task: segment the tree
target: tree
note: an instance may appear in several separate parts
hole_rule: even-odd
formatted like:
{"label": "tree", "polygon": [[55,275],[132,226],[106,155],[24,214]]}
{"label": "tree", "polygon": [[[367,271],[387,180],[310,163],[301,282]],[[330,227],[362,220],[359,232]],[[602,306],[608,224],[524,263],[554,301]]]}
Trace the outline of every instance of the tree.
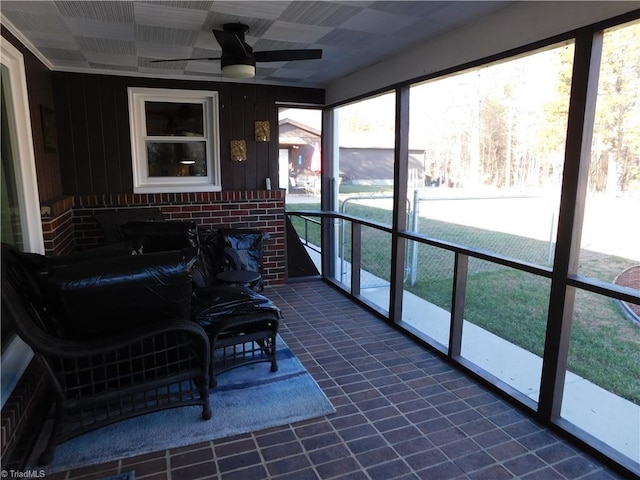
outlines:
{"label": "tree", "polygon": [[554,50],[555,54],[550,59],[550,64],[556,73],[556,93],[554,97],[545,103],[543,109],[545,120],[540,126],[538,133],[538,139],[536,151],[537,156],[541,158],[540,174],[549,176],[552,182],[559,183],[562,176],[567,129],[567,125],[574,53],[574,45],[572,43]]}
{"label": "tree", "polygon": [[640,187],[640,109],[640,21],[605,32],[598,87],[598,94],[590,170],[590,186],[592,190],[613,194]]}

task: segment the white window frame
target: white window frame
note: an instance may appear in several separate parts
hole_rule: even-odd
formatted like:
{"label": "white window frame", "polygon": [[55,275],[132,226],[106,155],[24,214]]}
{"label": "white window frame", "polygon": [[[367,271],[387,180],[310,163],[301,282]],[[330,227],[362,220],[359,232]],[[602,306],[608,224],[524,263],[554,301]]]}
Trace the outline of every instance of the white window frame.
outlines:
{"label": "white window frame", "polygon": [[[133,173],[133,185],[134,193],[155,193],[200,192],[221,191],[220,161],[219,120],[219,94],[215,91],[164,89],[133,87],[129,87],[128,91]],[[149,177],[148,167],[146,141],[165,141],[170,140],[174,142],[205,141],[207,176],[199,177]],[[145,102],[169,102],[202,104],[204,113],[204,137],[181,137],[147,136],[145,110]]]}

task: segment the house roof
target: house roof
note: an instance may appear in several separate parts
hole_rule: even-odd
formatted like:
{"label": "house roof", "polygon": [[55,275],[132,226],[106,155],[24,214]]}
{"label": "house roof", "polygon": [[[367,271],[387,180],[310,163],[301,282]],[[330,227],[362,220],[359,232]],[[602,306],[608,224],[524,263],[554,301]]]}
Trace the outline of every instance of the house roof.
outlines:
{"label": "house roof", "polygon": [[280,145],[311,145],[320,142],[321,132],[301,122],[286,118],[279,121],[279,141]]}
{"label": "house roof", "polygon": [[[345,179],[366,180],[389,180],[394,178],[394,148],[355,148],[341,147],[339,151],[340,159],[339,163],[340,173]],[[417,171],[420,178],[424,173],[424,150],[410,150],[409,155],[409,169]]]}

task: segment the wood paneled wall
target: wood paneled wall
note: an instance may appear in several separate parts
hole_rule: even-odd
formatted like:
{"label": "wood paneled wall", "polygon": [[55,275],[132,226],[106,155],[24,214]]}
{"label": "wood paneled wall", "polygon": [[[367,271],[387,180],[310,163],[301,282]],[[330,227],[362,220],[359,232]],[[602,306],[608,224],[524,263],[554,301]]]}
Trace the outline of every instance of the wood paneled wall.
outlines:
{"label": "wood paneled wall", "polygon": [[41,202],[50,200],[63,194],[58,151],[54,153],[47,153],[44,148],[41,111],[41,106],[54,109],[51,74],[50,70],[2,25],[1,32],[3,41],[8,41],[23,54],[28,88],[28,93],[37,177],[40,200]]}
{"label": "wood paneled wall", "polygon": [[[64,194],[75,195],[80,194],[133,193],[133,188],[127,87],[147,87],[220,91],[220,129],[221,177],[223,190],[248,191],[265,189],[265,178],[271,177],[273,189],[278,187],[278,152],[277,129],[279,104],[306,105],[322,105],[324,101],[324,89],[291,88],[250,84],[153,79],[58,72],[52,72],[54,101],[58,130],[61,174]],[[229,161],[231,139],[247,141],[248,160],[240,163]],[[255,120],[269,120],[272,126],[270,142],[260,143],[254,142],[254,124]]]}

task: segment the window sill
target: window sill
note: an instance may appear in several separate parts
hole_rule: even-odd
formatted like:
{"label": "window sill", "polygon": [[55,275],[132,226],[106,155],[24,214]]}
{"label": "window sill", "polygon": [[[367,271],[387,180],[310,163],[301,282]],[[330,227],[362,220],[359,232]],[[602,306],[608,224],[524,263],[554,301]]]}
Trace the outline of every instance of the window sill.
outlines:
{"label": "window sill", "polygon": [[133,190],[134,194],[145,193],[172,193],[195,192],[217,192],[222,191],[222,187],[218,185],[192,184],[165,184],[163,185],[154,185],[134,186]]}

